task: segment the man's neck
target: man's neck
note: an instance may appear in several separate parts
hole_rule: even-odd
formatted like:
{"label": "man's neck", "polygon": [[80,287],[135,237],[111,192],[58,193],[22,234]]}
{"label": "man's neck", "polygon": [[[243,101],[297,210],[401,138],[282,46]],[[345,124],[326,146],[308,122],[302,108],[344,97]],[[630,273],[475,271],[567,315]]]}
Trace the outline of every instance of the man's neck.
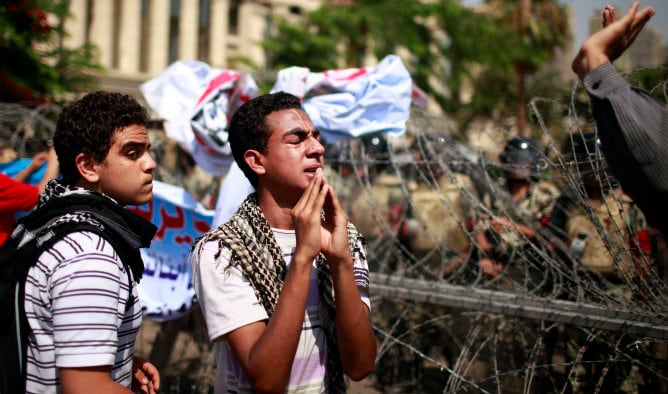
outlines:
{"label": "man's neck", "polygon": [[513,201],[518,202],[522,200],[528,191],[530,184],[528,181],[518,180],[509,180],[508,187],[513,199]]}
{"label": "man's neck", "polygon": [[292,211],[294,204],[285,203],[277,200],[274,195],[267,193],[263,193],[260,188],[257,193],[258,204],[270,227],[273,228],[287,230],[293,230],[294,226],[292,220]]}

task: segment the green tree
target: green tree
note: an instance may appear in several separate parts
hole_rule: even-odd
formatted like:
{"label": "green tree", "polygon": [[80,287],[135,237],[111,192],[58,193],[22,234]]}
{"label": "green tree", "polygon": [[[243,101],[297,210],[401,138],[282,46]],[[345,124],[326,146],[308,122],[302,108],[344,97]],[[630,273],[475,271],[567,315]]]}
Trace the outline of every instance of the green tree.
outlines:
{"label": "green tree", "polygon": [[[278,20],[276,35],[263,42],[271,65],[276,69],[295,65],[308,67],[316,71],[338,67],[360,67],[369,54],[379,59],[391,53],[408,53],[403,59],[415,83],[434,99],[443,110],[465,124],[479,115],[502,119],[514,114],[520,120],[519,128],[525,133],[527,97],[557,90],[560,84],[558,79],[551,78],[552,89],[544,83],[533,83],[530,78],[553,57],[555,48],[563,45],[569,37],[567,12],[553,0],[488,1],[486,10],[480,13],[461,6],[459,1],[449,0],[415,1],[393,0],[325,1],[321,8],[307,15],[300,24],[292,24]],[[538,89],[544,89],[543,93],[531,91],[532,86]]]}
{"label": "green tree", "polygon": [[648,91],[656,97],[662,102],[668,102],[668,63],[667,63],[660,67],[648,69],[639,69],[629,73],[626,78],[630,83]]}
{"label": "green tree", "polygon": [[[485,65],[487,70],[483,73],[493,72],[489,68],[500,69],[508,84],[517,88],[509,91],[507,98],[512,100],[515,104],[514,113],[517,118],[518,133],[523,136],[528,136],[526,105],[530,96],[527,89],[528,78],[539,70],[552,59],[557,48],[563,48],[564,44],[571,39],[568,16],[565,6],[558,5],[558,0],[487,0],[490,15],[495,24],[502,27],[506,31],[506,35],[503,40],[503,50],[505,54],[500,61]],[[485,84],[479,84],[476,90],[477,95],[494,95],[494,91],[485,90]]]}
{"label": "green tree", "polygon": [[457,1],[449,0],[419,1],[391,0],[357,0],[353,1],[328,1],[319,9],[309,14],[298,24],[290,24],[283,20],[277,20],[277,34],[263,42],[270,64],[275,69],[291,66],[304,66],[316,71],[341,67],[361,67],[369,54],[379,59],[393,53],[409,53],[408,58],[403,58],[415,83],[438,102],[447,111],[457,110],[461,105],[458,95],[463,82],[470,77],[472,64],[493,60],[494,40],[480,38],[499,34],[498,29],[485,17],[460,6]]}
{"label": "green tree", "polygon": [[[0,60],[0,84],[4,87],[0,91],[0,101],[11,102],[40,102],[57,100],[59,95],[68,92],[87,89],[95,84],[95,80],[88,72],[102,69],[97,60],[98,56],[95,46],[86,44],[78,48],[65,48],[62,43],[67,34],[64,28],[64,21],[68,17],[69,1],[45,0],[4,0],[0,5]],[[50,23],[49,14],[55,23]]]}

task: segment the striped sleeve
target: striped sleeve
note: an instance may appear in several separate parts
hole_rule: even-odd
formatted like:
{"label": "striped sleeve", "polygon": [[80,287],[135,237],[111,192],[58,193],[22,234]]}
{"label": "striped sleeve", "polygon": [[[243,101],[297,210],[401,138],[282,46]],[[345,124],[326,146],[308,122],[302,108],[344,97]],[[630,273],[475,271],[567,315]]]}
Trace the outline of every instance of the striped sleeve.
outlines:
{"label": "striped sleeve", "polygon": [[[604,144],[613,142],[617,144],[617,138],[623,138],[630,152],[646,174],[648,179],[659,190],[668,192],[668,122],[668,110],[665,105],[644,90],[632,86],[615,69],[610,62],[601,65],[585,76],[583,82],[586,89],[592,98],[592,105],[593,113],[600,127],[605,124],[605,130],[601,130],[601,139]],[[619,158],[607,158],[623,161],[628,159],[620,156]],[[600,104],[609,103],[610,107]],[[616,137],[617,132],[622,135]]]}
{"label": "striped sleeve", "polygon": [[131,384],[132,355],[134,350],[134,341],[141,322],[141,309],[137,299],[136,286],[130,287],[128,275],[117,253],[109,243],[97,234],[82,232],[68,235],[40,256],[37,265],[31,269],[26,284],[26,313],[35,336],[30,341],[28,356],[28,387],[33,387],[31,381],[36,384],[57,384],[57,368],[73,368],[108,365],[112,367],[111,378],[127,387]]}

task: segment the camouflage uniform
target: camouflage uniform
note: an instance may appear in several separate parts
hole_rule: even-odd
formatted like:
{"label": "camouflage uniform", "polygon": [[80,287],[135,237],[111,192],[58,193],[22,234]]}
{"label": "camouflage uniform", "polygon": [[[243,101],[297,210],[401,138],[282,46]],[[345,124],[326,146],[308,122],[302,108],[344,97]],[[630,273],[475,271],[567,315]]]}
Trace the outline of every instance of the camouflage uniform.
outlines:
{"label": "camouflage uniform", "polygon": [[470,243],[470,231],[474,220],[472,202],[477,200],[476,190],[470,177],[464,174],[453,172],[440,178],[437,185],[429,185],[421,182],[415,190],[411,192],[411,216],[415,221],[415,228],[407,242],[410,250],[420,265],[425,263],[425,267],[439,278],[451,258],[467,251]]}
{"label": "camouflage uniform", "polygon": [[366,238],[371,240],[380,237],[390,226],[389,222],[390,214],[390,204],[402,203],[405,199],[402,189],[402,182],[400,178],[394,174],[388,173],[381,173],[372,181],[368,188],[361,188],[356,190],[356,194],[353,198],[351,209],[351,220]]}
{"label": "camouflage uniform", "polygon": [[[529,183],[529,188],[522,200],[515,203],[505,190],[501,196],[488,193],[483,197],[483,202],[489,213],[482,214],[476,226],[476,231],[482,233],[493,249],[486,255],[497,263],[501,263],[506,269],[505,276],[510,282],[504,280],[505,286],[510,284],[510,288],[514,288],[527,279],[532,279],[529,272],[533,272],[540,271],[543,266],[540,257],[536,255],[534,248],[545,247],[535,240],[531,240],[515,228],[509,228],[502,232],[496,232],[491,227],[491,220],[497,217],[506,217],[514,223],[521,224],[530,228],[536,232],[540,232],[549,222],[554,205],[560,193],[557,187],[549,182],[543,180]],[[527,258],[532,261],[527,264]]]}
{"label": "camouflage uniform", "polygon": [[350,211],[350,220],[365,237],[369,244],[367,248],[369,254],[368,258],[371,271],[376,272],[380,271],[392,273],[398,268],[397,263],[404,259],[397,250],[396,227],[405,215],[407,203],[403,189],[401,178],[393,173],[383,172],[374,177],[368,187],[356,188],[353,193]]}
{"label": "camouflage uniform", "polygon": [[[561,236],[570,245],[581,234],[586,236],[584,250],[574,251],[572,256],[574,269],[572,274],[582,277],[581,280],[600,289],[609,302],[629,305],[634,296],[631,284],[635,281],[635,263],[642,259],[648,262],[649,256],[634,254],[630,244],[638,232],[646,228],[646,223],[643,215],[633,201],[618,188],[613,188],[603,198],[591,202],[591,215],[586,207],[569,199],[561,198],[553,217],[555,225],[562,231]],[[560,326],[561,335],[558,340],[561,344],[565,363],[575,363],[567,378],[574,393],[584,393],[593,392],[596,388],[602,373],[603,365],[600,361],[605,360],[613,350],[605,341],[589,338],[583,330],[576,327]],[[613,389],[617,392],[638,393],[638,371],[627,364],[609,365],[601,393]]]}
{"label": "camouflage uniform", "polygon": [[588,209],[572,200],[562,199],[557,209],[563,212],[555,212],[553,224],[560,230],[560,237],[568,244],[573,244],[580,234],[586,235],[586,243],[583,251],[574,252],[575,269],[584,274],[593,273],[607,279],[601,284],[608,287],[603,289],[620,302],[629,302],[631,295],[630,290],[625,285],[623,290],[618,287],[634,277],[634,259],[648,257],[634,256],[631,252],[631,242],[637,232],[646,229],[646,222],[642,213],[629,197],[623,193],[620,188],[615,188],[610,191],[600,200],[591,202],[591,213],[587,213]]}

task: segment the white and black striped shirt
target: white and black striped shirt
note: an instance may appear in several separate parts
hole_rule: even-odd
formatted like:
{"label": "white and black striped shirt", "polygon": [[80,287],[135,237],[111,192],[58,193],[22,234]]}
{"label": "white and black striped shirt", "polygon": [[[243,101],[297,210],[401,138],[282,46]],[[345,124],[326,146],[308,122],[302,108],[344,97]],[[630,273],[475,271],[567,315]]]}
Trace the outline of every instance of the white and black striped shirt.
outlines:
{"label": "white and black striped shirt", "polygon": [[41,254],[36,265],[30,269],[26,283],[25,308],[31,330],[27,355],[26,393],[59,393],[58,368],[71,368],[112,365],[111,379],[129,388],[132,380],[132,361],[136,336],[142,321],[141,307],[138,300],[136,286],[132,286],[132,296],[129,298],[129,278],[118,254],[108,242],[97,234],[86,232],[76,232],[68,235]]}

